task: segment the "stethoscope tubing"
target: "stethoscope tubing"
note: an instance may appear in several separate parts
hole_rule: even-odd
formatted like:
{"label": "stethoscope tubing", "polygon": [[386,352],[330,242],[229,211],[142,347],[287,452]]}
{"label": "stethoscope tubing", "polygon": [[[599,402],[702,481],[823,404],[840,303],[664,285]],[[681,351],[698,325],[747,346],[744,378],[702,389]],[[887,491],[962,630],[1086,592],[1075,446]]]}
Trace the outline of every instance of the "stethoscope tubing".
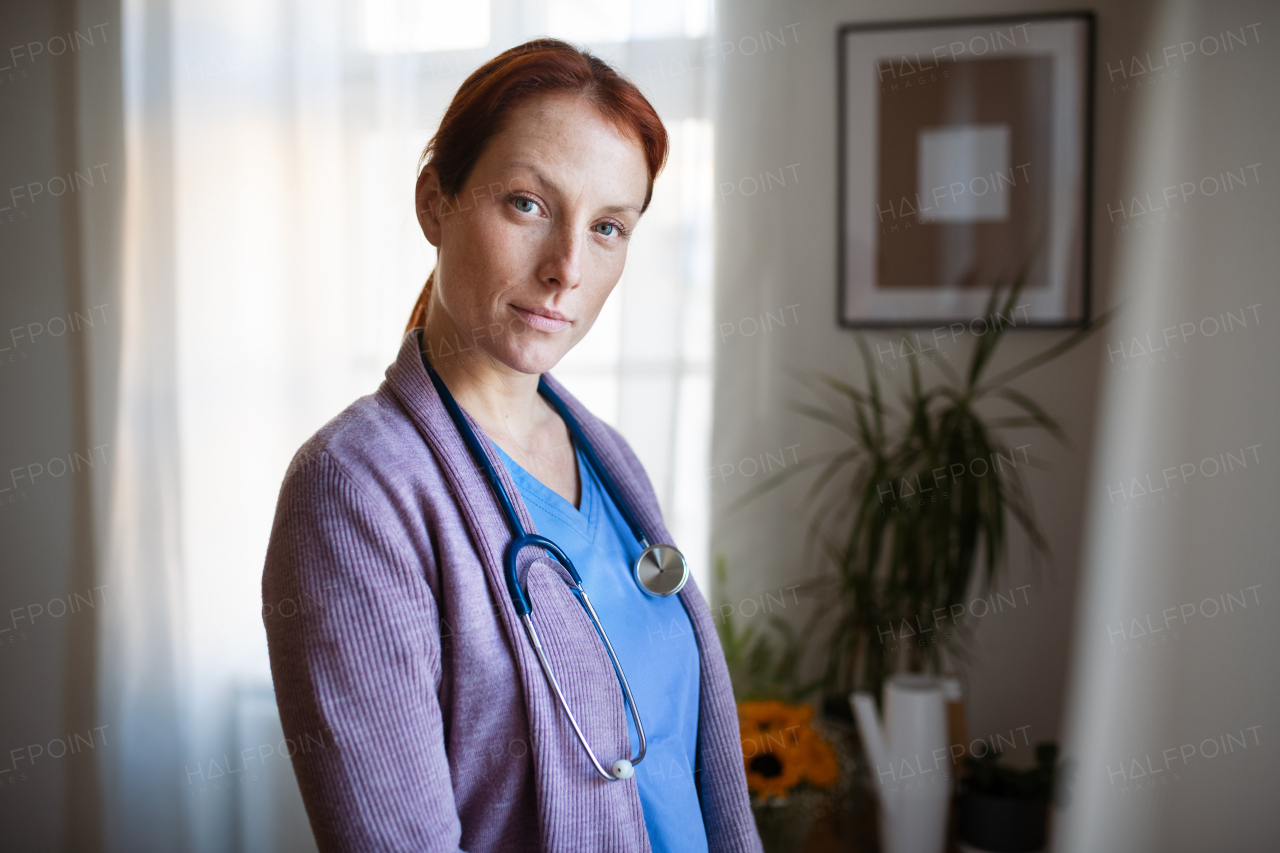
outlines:
{"label": "stethoscope tubing", "polygon": [[[581,577],[566,554],[551,540],[537,534],[526,533],[496,472],[453,396],[423,354],[423,363],[433,384],[474,458],[478,459],[514,534],[504,553],[504,577],[509,595],[551,688],[596,771],[608,782],[630,777],[630,771],[624,776],[609,772],[596,757],[573,713],[554,673],[533,622],[531,603],[519,582],[517,568],[518,556],[525,547],[533,546],[547,549],[567,570],[573,582],[571,590],[601,638],[622,687],[627,705],[634,719],[640,744],[638,755],[626,760],[628,768],[638,764],[647,753],[647,742],[639,712],[617,655],[583,587]],[[569,410],[540,377],[539,388],[551,401],[567,424],[626,519],[645,548],[649,546],[634,518],[620,501],[612,483]]]}
{"label": "stethoscope tubing", "polygon": [[[628,759],[632,765],[638,764],[647,753],[647,742],[640,716],[626,677],[615,651],[582,583],[581,578],[569,557],[552,540],[537,534],[525,534],[510,543],[504,554],[504,573],[509,591],[513,589],[518,593],[527,611],[519,613],[543,669],[582,744],[586,747],[594,766],[607,779],[613,782],[617,778],[605,771],[588,745],[575,718],[566,701],[539,640],[532,619],[532,608],[518,582],[517,567],[518,554],[526,547],[533,546],[547,549],[568,571],[573,581],[572,592],[586,612],[590,621],[602,640],[623,690],[628,707],[633,715],[640,744],[638,756]],[[518,612],[522,605],[517,605]]]}
{"label": "stethoscope tubing", "polygon": [[[553,672],[532,620],[532,613],[521,615],[521,621],[554,694],[565,713],[576,736],[586,752],[595,770],[607,781],[617,781],[623,777],[616,776],[604,767],[594,753],[573,713]],[[585,593],[579,588],[576,592],[581,594],[581,601],[590,614],[593,623],[603,639],[616,672],[623,687],[627,702],[635,721],[640,742],[639,755],[627,760],[633,767],[643,760],[647,750],[647,743],[642,724],[628,684],[612,647]]]}

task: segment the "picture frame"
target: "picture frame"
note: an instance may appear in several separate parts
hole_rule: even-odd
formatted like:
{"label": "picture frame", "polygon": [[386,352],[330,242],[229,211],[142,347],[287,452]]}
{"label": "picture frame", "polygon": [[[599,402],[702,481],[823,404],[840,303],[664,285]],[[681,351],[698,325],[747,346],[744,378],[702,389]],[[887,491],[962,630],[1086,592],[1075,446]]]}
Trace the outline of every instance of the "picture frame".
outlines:
{"label": "picture frame", "polygon": [[983,317],[993,288],[1026,279],[1013,317],[986,319],[1023,328],[1073,328],[1087,323],[1090,317],[1094,16],[1087,12],[844,25],[838,29],[838,197],[837,320],[845,328],[939,327]]}

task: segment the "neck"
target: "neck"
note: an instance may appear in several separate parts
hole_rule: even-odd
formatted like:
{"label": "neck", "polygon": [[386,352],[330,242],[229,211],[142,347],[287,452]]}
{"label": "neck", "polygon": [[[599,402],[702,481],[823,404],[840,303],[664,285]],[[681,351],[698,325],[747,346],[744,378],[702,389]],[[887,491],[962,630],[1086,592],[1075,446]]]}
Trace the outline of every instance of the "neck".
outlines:
{"label": "neck", "polygon": [[441,378],[459,405],[471,415],[491,438],[510,437],[519,445],[524,445],[527,438],[546,418],[549,407],[537,392],[539,375],[522,373],[502,363],[487,352],[469,331],[458,326],[439,303],[432,299],[422,336],[422,349],[432,367]]}

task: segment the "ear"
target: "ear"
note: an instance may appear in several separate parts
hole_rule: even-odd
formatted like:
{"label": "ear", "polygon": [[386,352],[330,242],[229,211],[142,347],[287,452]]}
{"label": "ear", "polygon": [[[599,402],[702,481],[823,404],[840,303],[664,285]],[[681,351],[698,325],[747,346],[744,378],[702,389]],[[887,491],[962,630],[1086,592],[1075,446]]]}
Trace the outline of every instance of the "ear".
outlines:
{"label": "ear", "polygon": [[421,171],[418,177],[415,194],[416,215],[425,237],[433,246],[439,248],[441,241],[441,203],[444,199],[441,190],[438,170],[433,165],[427,164]]}

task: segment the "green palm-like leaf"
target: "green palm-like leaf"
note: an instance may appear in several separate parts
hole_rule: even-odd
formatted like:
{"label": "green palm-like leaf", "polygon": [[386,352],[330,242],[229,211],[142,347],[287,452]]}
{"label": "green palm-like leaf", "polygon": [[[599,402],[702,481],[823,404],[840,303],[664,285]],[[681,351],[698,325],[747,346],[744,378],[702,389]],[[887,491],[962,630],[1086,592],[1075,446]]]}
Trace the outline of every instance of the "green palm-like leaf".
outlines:
{"label": "green palm-like leaf", "polygon": [[[988,588],[997,578],[1005,556],[1010,521],[1025,533],[1037,560],[1048,556],[1048,544],[1037,525],[1022,469],[1044,465],[1001,437],[1002,429],[1042,430],[1069,447],[1062,426],[1037,402],[1008,383],[1078,346],[1111,318],[1111,312],[1024,361],[989,377],[999,343],[1010,326],[1026,276],[1024,269],[1007,288],[996,286],[987,302],[988,331],[976,338],[964,373],[934,359],[944,381],[927,385],[915,357],[908,360],[907,381],[886,397],[866,338],[855,337],[863,368],[863,388],[830,374],[788,371],[815,399],[791,404],[794,412],[835,432],[845,444],[773,476],[730,505],[736,509],[802,472],[818,469],[804,500],[812,508],[803,560],[824,562],[832,570],[814,576],[804,586],[820,603],[800,633],[776,624],[770,632],[781,645],[780,653],[755,629],[733,635],[732,657],[758,693],[763,676],[790,679],[794,695],[819,688],[840,693],[859,686],[878,692],[886,676],[901,666],[917,670],[940,664],[943,648],[958,662],[968,661],[971,632],[963,623],[947,624],[946,641],[911,646],[892,654],[885,626],[919,625],[922,633],[938,636],[923,620],[964,601],[975,575]],[[827,651],[818,679],[799,686],[800,646],[820,635]],[[978,409],[992,404],[1012,406],[1014,411],[988,414]],[[974,473],[980,461],[985,473]]]}

